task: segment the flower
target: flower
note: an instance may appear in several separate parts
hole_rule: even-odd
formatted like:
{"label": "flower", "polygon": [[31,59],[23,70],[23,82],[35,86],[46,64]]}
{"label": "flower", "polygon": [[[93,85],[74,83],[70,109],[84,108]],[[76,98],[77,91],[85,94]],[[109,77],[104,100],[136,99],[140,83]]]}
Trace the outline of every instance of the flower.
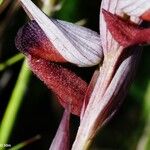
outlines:
{"label": "flower", "polygon": [[[138,26],[141,22],[142,15],[150,9],[149,3],[148,5],[149,7],[145,6],[145,1],[143,0],[140,1],[143,7],[142,11],[139,10],[139,8],[133,7],[139,5],[137,1],[131,0],[126,3],[128,1],[120,0],[102,0],[101,6],[100,17],[100,36],[103,50],[104,54],[104,59],[101,67],[100,68],[100,73],[98,77],[92,93],[90,97],[89,102],[84,112],[78,131],[75,141],[73,145],[72,150],[82,149],[86,149],[92,142],[93,138],[100,128],[104,126],[112,117],[116,112],[123,101],[127,93],[129,87],[133,79],[140,57],[142,51],[142,47],[138,45],[149,41],[149,29],[142,29]],[[129,15],[129,7],[132,6],[132,8],[136,13],[128,17],[127,17]],[[141,36],[145,32],[146,39],[140,39],[140,34]],[[135,40],[132,38],[133,34],[135,38],[137,34],[138,36]],[[129,23],[129,17],[130,21],[138,25],[133,25],[133,23]],[[127,12],[123,9],[126,8]],[[111,15],[115,13],[117,15]]]}
{"label": "flower", "polygon": [[[102,0],[100,15],[100,35],[89,29],[59,20],[50,19],[43,13],[29,0],[19,0],[27,13],[30,17],[31,21],[19,30],[16,40],[16,47],[24,53],[28,59],[31,70],[51,89],[58,95],[59,101],[66,110],[69,107],[70,112],[77,115],[80,115],[80,124],[75,141],[72,148],[73,150],[86,149],[89,145],[95,135],[101,127],[109,121],[118,109],[122,102],[128,90],[130,84],[134,76],[142,50],[141,49],[141,45],[150,42],[150,36],[149,38],[150,29],[143,28],[139,24],[144,20],[150,20],[150,4],[143,0],[136,1],[134,0]],[[83,80],[65,67],[64,64],[69,62],[81,67],[87,67],[102,63],[95,72],[89,85]],[[58,136],[60,132],[62,132],[58,130]],[[63,140],[62,135],[60,140]],[[62,122],[61,125],[66,123]]]}

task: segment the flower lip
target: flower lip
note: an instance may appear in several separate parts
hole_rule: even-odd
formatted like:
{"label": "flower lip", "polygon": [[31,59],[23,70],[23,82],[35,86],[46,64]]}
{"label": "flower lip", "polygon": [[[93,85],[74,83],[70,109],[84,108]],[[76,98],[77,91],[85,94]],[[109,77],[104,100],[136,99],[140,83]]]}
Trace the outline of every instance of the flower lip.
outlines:
{"label": "flower lip", "polygon": [[38,78],[46,84],[48,88],[52,90],[57,95],[58,99],[58,100],[64,108],[68,107],[68,105],[71,105],[71,113],[72,113],[79,116],[81,112],[81,109],[82,107],[85,94],[88,84],[74,73],[68,69],[63,67],[62,65],[56,63],[50,62],[46,60],[37,58],[31,55],[30,55],[26,58],[28,58],[29,65],[32,71],[36,74]]}

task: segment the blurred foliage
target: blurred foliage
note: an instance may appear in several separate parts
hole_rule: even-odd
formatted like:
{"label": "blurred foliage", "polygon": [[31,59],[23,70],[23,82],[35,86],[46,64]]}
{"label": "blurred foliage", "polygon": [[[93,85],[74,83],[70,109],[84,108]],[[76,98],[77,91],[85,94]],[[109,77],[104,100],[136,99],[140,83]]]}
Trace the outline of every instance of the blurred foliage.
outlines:
{"label": "blurred foliage", "polygon": [[[136,150],[150,149],[150,129],[148,128],[150,124],[150,65],[150,55],[149,46],[145,46],[143,51],[143,55],[142,55],[134,82],[131,87],[130,91],[123,105],[115,116],[101,131],[97,136],[93,144],[91,149],[118,150]],[[31,144],[23,149],[30,150],[36,149],[43,150],[47,150],[54,136],[62,114],[62,108],[55,100],[55,96],[33,75],[30,77],[30,81],[26,86],[26,90],[24,94],[23,101],[18,113],[12,133],[8,142],[13,146],[32,137],[37,134],[41,134],[41,139],[36,142]],[[16,1],[4,0],[0,7],[0,64],[4,64],[8,60],[18,53],[17,49],[15,48],[14,41],[17,31],[23,24],[27,22],[27,17],[23,10],[19,6]],[[62,0],[62,9],[54,13],[54,17],[72,22],[76,22],[82,19],[86,19],[87,23],[86,26],[98,32],[99,30],[99,8],[100,0],[91,1],[89,0]],[[15,86],[22,63],[22,60],[12,65],[9,65],[0,72],[0,116],[1,120],[6,109],[12,92]],[[93,70],[92,68],[88,70],[86,68],[75,71],[86,80],[89,81]],[[72,142],[79,124],[79,119],[72,115]],[[42,8],[42,1],[38,0],[34,1],[38,6]]]}
{"label": "blurred foliage", "polygon": [[2,4],[3,0],[0,0],[0,6]]}

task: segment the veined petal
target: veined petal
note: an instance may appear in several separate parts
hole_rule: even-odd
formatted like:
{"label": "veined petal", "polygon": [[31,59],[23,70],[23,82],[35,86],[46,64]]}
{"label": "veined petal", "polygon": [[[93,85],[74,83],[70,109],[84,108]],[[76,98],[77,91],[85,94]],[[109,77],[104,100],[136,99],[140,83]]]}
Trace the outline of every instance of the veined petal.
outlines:
{"label": "veined petal", "polygon": [[62,67],[62,66],[55,63],[53,63],[43,59],[34,57],[32,55],[28,55],[27,57],[32,71],[36,74],[38,78],[46,84],[48,88],[53,90],[57,95],[58,96],[58,100],[62,105],[64,108],[68,108],[69,104],[71,107],[71,113],[72,113],[79,116],[80,115],[86,90],[87,90],[87,83],[80,78],[72,72],[67,69]]}
{"label": "veined petal", "polygon": [[101,6],[100,19],[100,36],[102,43],[103,50],[104,52],[104,56],[106,53],[106,56],[108,52],[112,50],[118,51],[116,50],[120,49],[120,46],[117,41],[114,40],[114,39],[107,28],[106,24],[102,11],[103,9],[112,13],[112,14],[116,14],[116,13],[121,16],[123,15],[122,12],[117,13],[118,11],[118,5],[120,0],[102,0]]}
{"label": "veined petal", "polygon": [[[121,64],[119,66],[105,92],[106,93],[103,93],[101,100],[99,100],[100,107],[94,108],[96,112],[98,109],[99,113],[99,115],[96,121],[97,122],[94,128],[95,130],[102,127],[115,113],[118,109],[120,105],[123,101],[128,91],[128,89],[134,77],[142,51],[140,47],[133,47],[129,49],[128,48],[126,55],[122,56],[121,60]],[[98,95],[96,95],[96,99],[98,99]],[[100,125],[99,127],[97,126]],[[93,114],[95,114],[94,112]]]}
{"label": "veined petal", "polygon": [[70,41],[74,46],[75,44],[76,49],[78,49],[81,54],[86,54],[83,56],[87,58],[85,59],[89,59],[92,63],[93,60],[93,64],[97,64],[97,62],[100,63],[102,58],[103,58],[103,53],[102,49],[99,35],[95,32],[87,28],[80,26],[75,25],[72,23],[67,22],[59,20],[54,20],[53,18],[53,22],[57,25],[58,25],[60,29],[64,34]]}
{"label": "veined petal", "polygon": [[101,60],[102,60],[103,56],[99,35],[95,32],[91,30],[69,23],[62,21],[51,19],[50,19],[33,3],[29,0],[20,0],[22,5],[29,16],[32,20],[35,20],[44,32],[48,39],[51,43],[52,45],[65,60],[75,64],[79,66],[90,66],[98,64]]}
{"label": "veined petal", "polygon": [[70,111],[67,109],[65,109],[63,116],[58,129],[56,134],[49,149],[50,150],[69,150],[70,148],[70,132],[69,134],[70,130],[69,132],[70,115]]}
{"label": "veined petal", "polygon": [[119,5],[119,9],[122,10],[122,11],[130,16],[134,16],[139,17],[143,15],[144,13],[150,9],[150,1],[148,0],[120,0]]}

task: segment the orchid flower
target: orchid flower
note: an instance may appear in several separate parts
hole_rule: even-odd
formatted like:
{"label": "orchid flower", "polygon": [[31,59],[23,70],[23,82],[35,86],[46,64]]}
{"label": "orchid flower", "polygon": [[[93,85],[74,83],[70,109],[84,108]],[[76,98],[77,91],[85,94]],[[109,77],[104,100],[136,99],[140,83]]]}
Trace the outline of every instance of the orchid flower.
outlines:
{"label": "orchid flower", "polygon": [[[142,44],[149,44],[150,40],[149,33],[150,35],[150,29],[144,28],[140,26],[140,23],[145,20],[150,20],[150,3],[146,0],[102,0],[100,14],[100,35],[92,30],[63,21],[50,18],[50,19],[33,3],[29,0],[20,0],[21,3],[31,20],[31,21],[21,28],[18,33],[16,39],[16,47],[26,55],[31,69],[47,86],[55,92],[58,97],[58,100],[66,110],[69,106],[70,113],[80,116],[80,124],[75,141],[72,147],[72,150],[86,149],[90,144],[94,136],[103,125],[108,122],[118,109],[122,102],[128,90],[130,84],[134,76],[142,50]],[[64,66],[67,63],[71,63],[81,67],[88,67],[100,64],[98,70],[96,70],[89,85],[74,73]],[[55,139],[59,139],[58,135],[62,141],[65,137],[59,129],[52,145],[53,148],[59,149],[60,145],[64,148],[63,142],[58,146]],[[70,119],[64,119],[59,126],[66,128],[65,124]],[[70,132],[67,129],[63,131],[66,131]]]}
{"label": "orchid flower", "polygon": [[98,33],[86,28],[78,26],[73,24],[58,20],[50,19],[38,8],[29,0],[22,0],[20,1],[32,20],[22,28],[19,31],[16,38],[16,47],[24,53],[27,57],[29,61],[29,64],[35,74],[51,89],[58,95],[58,100],[65,108],[72,104],[71,111],[73,114],[80,115],[81,110],[83,102],[87,87],[87,83],[84,81],[74,73],[66,68],[62,66],[68,62],[70,62],[78,66],[91,66],[97,64],[102,60],[103,56],[102,50],[100,42]]}

